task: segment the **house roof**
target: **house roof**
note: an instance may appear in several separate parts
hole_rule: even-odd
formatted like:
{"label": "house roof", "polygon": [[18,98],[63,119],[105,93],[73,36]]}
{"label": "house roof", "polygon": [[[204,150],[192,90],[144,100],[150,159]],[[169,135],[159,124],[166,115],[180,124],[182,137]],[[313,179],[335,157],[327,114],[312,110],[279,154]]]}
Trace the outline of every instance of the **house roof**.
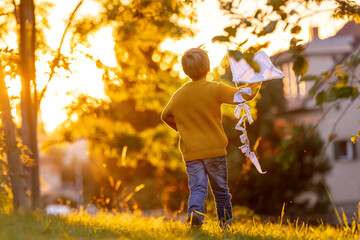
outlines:
{"label": "house roof", "polygon": [[356,24],[355,21],[351,21],[347,23],[334,35],[337,36],[346,36],[350,35],[355,37],[356,38],[360,38],[360,24]]}
{"label": "house roof", "polygon": [[[336,54],[341,53],[345,53],[346,55],[352,52],[356,48],[360,45],[360,24],[356,24],[355,21],[350,21],[343,26],[334,36],[324,39],[315,39],[311,42],[305,44],[306,48],[305,54],[307,55],[328,54],[332,53]],[[289,61],[292,55],[288,50],[287,50],[274,55],[270,58],[277,63],[285,62]]]}
{"label": "house roof", "polygon": [[351,22],[346,23],[335,35],[327,39],[334,39],[344,37],[353,37],[354,39],[352,45],[354,49],[358,47],[360,44],[360,24],[358,24],[354,21],[349,21]]}
{"label": "house roof", "polygon": [[[305,44],[306,48],[305,53],[306,56],[327,55],[339,55],[342,56],[335,61],[337,62],[341,62],[349,56],[355,49],[359,48],[360,44],[360,24],[356,24],[354,21],[350,21],[343,26],[334,36],[324,39],[315,39],[309,43]],[[271,57],[272,61],[277,65],[287,62],[291,61],[292,53],[288,50],[279,53]],[[295,111],[306,111],[313,110],[306,107],[309,102],[309,98],[305,96],[302,100],[298,99],[296,105],[292,104],[293,107],[288,108],[288,112]]]}

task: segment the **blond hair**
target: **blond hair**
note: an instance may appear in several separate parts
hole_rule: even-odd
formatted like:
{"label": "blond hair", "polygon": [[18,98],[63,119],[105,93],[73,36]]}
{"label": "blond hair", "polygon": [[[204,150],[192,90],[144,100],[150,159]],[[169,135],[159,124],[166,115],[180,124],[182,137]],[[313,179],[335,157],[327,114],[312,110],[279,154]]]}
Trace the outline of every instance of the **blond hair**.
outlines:
{"label": "blond hair", "polygon": [[182,57],[181,60],[182,67],[186,75],[187,75],[193,80],[198,80],[203,77],[205,77],[208,72],[209,72],[210,64],[209,58],[206,51],[204,51],[200,46],[197,48],[192,48],[186,51]]}

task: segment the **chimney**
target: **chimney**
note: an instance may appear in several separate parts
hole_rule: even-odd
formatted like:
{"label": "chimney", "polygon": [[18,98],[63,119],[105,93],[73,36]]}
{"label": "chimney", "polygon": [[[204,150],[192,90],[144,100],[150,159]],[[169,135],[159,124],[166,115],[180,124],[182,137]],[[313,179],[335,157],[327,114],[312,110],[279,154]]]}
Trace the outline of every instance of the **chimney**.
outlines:
{"label": "chimney", "polygon": [[318,40],[319,38],[318,31],[318,27],[312,27],[310,34],[310,41]]}

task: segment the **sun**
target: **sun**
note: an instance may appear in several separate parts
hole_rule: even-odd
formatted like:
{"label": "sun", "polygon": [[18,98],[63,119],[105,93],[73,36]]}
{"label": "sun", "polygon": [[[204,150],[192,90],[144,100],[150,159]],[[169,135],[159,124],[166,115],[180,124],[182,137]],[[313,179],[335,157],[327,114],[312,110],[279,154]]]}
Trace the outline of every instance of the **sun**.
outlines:
{"label": "sun", "polygon": [[[69,67],[72,73],[60,70],[58,76],[54,77],[50,82],[43,101],[40,108],[45,130],[49,132],[53,131],[59,124],[66,120],[67,116],[64,107],[75,101],[77,96],[80,94],[86,94],[92,97],[97,98],[106,99],[107,97],[104,92],[104,84],[102,80],[103,70],[98,69],[95,62],[85,56],[81,53],[76,53],[71,55],[72,61]],[[114,43],[112,39],[112,35],[111,28],[103,28],[90,39],[91,47],[86,50],[84,46],[84,51],[91,55],[96,59],[98,59],[108,66],[117,66],[114,50]],[[46,82],[48,78],[46,71],[47,66],[39,64],[37,71],[43,73],[36,77],[38,82]]]}

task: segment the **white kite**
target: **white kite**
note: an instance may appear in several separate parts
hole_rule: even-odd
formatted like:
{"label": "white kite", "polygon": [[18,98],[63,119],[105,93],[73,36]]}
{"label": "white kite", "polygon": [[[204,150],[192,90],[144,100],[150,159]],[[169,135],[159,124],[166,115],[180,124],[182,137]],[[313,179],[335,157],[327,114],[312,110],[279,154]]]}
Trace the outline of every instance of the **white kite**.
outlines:
{"label": "white kite", "polygon": [[[253,60],[257,62],[260,67],[260,72],[255,72],[253,68],[243,59],[237,60],[229,54],[229,60],[234,82],[237,83],[241,82],[244,83],[255,83],[275,79],[281,78],[285,77],[284,73],[275,67],[265,52],[261,51],[254,55]],[[261,167],[257,158],[254,152],[251,152],[245,124],[245,120],[246,118],[251,125],[253,121],[251,115],[250,107],[244,102],[246,101],[242,96],[242,94],[251,95],[251,88],[247,87],[239,90],[234,96],[234,102],[239,102],[236,108],[234,113],[236,118],[240,119],[235,128],[243,132],[240,136],[240,140],[244,144],[238,148],[252,161],[258,172],[262,174],[267,173],[262,171]],[[241,112],[244,111],[244,114],[241,118]]]}

